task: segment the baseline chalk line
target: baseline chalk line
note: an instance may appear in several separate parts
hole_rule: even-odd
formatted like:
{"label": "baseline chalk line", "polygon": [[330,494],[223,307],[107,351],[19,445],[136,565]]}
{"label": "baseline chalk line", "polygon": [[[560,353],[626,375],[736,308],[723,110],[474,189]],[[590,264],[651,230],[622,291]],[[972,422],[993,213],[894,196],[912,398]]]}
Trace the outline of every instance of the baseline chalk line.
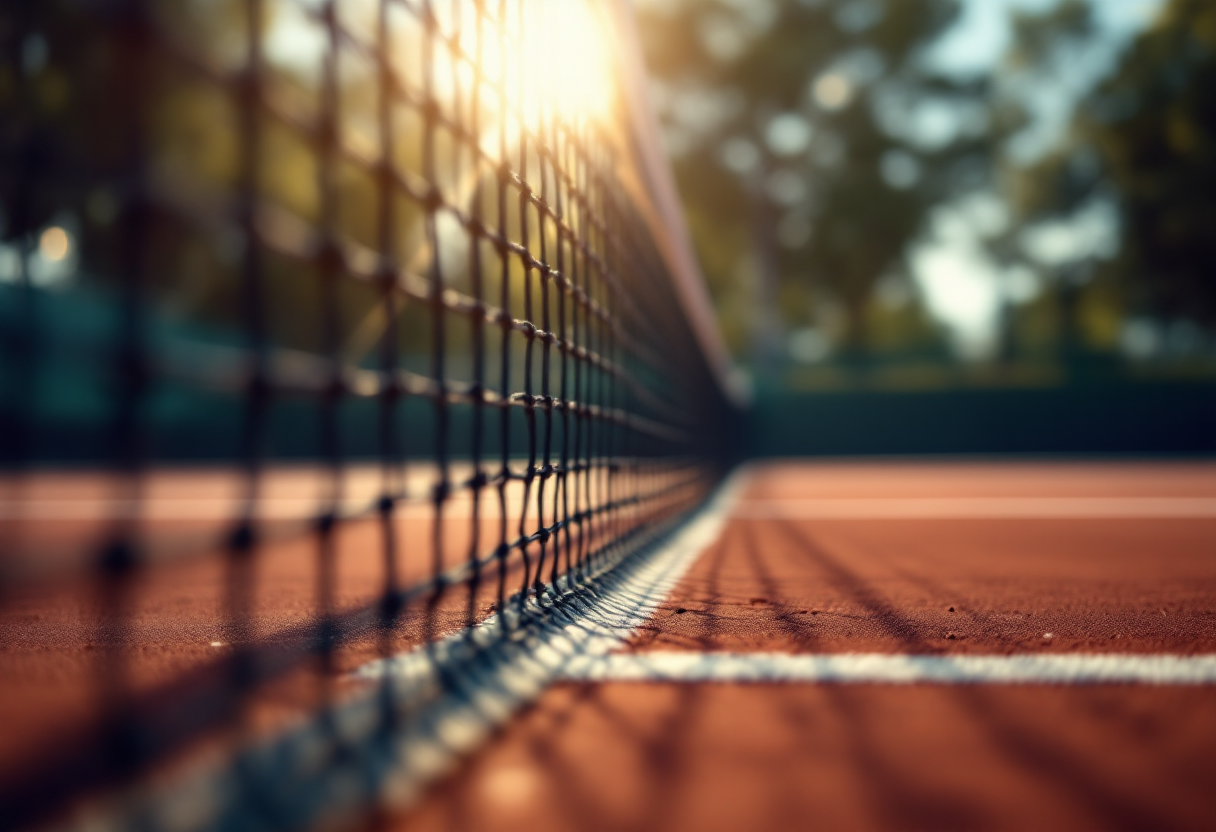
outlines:
{"label": "baseline chalk line", "polygon": [[562,675],[568,681],[690,682],[945,684],[1095,684],[1216,685],[1216,655],[1195,656],[1107,654],[1019,655],[953,655],[849,654],[707,653],[658,651],[645,653],[579,656],[566,666]]}

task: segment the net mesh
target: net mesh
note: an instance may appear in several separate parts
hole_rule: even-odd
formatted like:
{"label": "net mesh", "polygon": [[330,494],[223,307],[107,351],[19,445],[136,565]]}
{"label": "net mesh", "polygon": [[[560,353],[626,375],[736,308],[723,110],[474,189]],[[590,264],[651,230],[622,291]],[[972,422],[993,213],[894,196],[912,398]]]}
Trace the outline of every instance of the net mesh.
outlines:
{"label": "net mesh", "polygon": [[1,717],[28,725],[0,745],[0,801],[16,825],[47,819],[79,799],[162,768],[224,729],[246,736],[342,697],[352,667],[460,632],[512,608],[541,616],[563,604],[559,590],[585,584],[645,548],[706,497],[730,462],[734,410],[710,355],[663,183],[656,181],[653,130],[647,132],[627,14],[621,5],[529,0],[233,0],[119,3],[50,1],[0,10],[0,307],[4,368],[0,586],[0,656],[14,680],[0,700]]}

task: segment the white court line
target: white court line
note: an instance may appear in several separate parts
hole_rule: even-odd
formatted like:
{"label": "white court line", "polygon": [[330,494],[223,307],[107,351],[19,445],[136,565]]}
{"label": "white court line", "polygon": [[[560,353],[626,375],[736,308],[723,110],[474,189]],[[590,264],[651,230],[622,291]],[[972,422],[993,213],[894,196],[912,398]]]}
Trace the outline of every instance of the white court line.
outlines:
{"label": "white court line", "polygon": [[[472,629],[471,640],[488,646],[489,660],[478,669],[471,688],[461,697],[446,696],[414,718],[418,723],[395,741],[398,763],[388,800],[399,807],[410,804],[430,780],[449,771],[460,757],[481,745],[495,728],[562,678],[564,669],[581,661],[606,656],[623,645],[652,616],[704,550],[716,542],[749,476],[746,468],[736,470],[701,508],[656,551],[638,560],[627,561],[604,575],[592,594],[566,591],[577,603],[568,613],[547,615],[519,634],[524,639],[503,649],[500,615],[494,615]],[[373,661],[353,671],[352,678],[374,681],[389,676],[408,686],[431,679],[446,650],[465,650],[471,638],[458,633],[441,642],[435,651],[420,647],[391,658]]]}
{"label": "white court line", "polygon": [[914,519],[1216,519],[1216,497],[965,497],[949,498],[828,498],[743,500],[736,507],[732,516],[743,519],[891,520]]}
{"label": "white court line", "polygon": [[[863,682],[1005,682],[1207,684],[1216,683],[1216,657],[1130,656],[915,657],[911,656],[790,656],[674,653],[634,655],[614,653],[649,618],[705,549],[717,541],[747,477],[747,469],[736,471],[702,510],[676,531],[659,550],[624,563],[603,576],[591,593],[557,588],[567,600],[559,610],[538,611],[535,598],[528,602],[531,621],[504,635],[499,615],[435,645],[361,667],[355,677],[391,680],[391,702],[386,706],[383,687],[364,691],[323,714],[242,752],[242,769],[273,772],[261,786],[291,800],[300,818],[334,817],[366,807],[369,797],[399,809],[411,804],[428,782],[452,770],[461,756],[475,750],[502,724],[554,683],[566,680],[774,681]],[[222,759],[149,794],[147,789],[118,797],[103,816],[78,817],[67,827],[92,832],[115,832],[136,825],[221,830],[238,822],[246,787],[231,765]],[[317,763],[337,743],[366,737],[373,731],[384,745],[363,776],[353,780]],[[439,684],[439,667],[446,664],[460,671],[447,684],[460,683],[459,696]],[[384,708],[390,707],[404,719],[401,731],[383,732]],[[460,664],[463,654],[476,657],[472,664]],[[300,761],[284,770],[282,760]]]}
{"label": "white court line", "polygon": [[[242,752],[242,767],[226,761],[173,782],[150,796],[145,789],[120,799],[104,817],[91,817],[69,825],[76,832],[117,832],[134,827],[221,830],[239,827],[246,798],[239,772],[255,771],[267,804],[289,801],[304,827],[325,826],[316,819],[352,817],[372,800],[400,809],[414,802],[428,783],[454,769],[461,756],[475,750],[504,722],[562,678],[563,669],[584,659],[608,655],[645,624],[704,550],[717,540],[748,474],[740,468],[721,484],[709,501],[654,550],[628,559],[601,575],[591,587],[570,587],[562,580],[546,594],[545,609],[530,597],[524,617],[508,609],[513,626],[505,628],[500,614],[432,645],[364,665],[351,675],[356,679],[385,682],[356,694],[320,716]],[[356,778],[317,763],[337,744],[365,745],[374,736],[378,751]],[[399,731],[386,732],[382,726],[386,707],[403,722]],[[300,761],[285,770],[283,760]]]}
{"label": "white court line", "polygon": [[786,683],[975,684],[1091,684],[1216,685],[1216,655],[1183,656],[1171,655],[1084,654],[988,656],[982,655],[928,656],[924,655],[854,654],[703,653],[660,651],[651,653],[580,656],[565,667],[564,678],[571,681]]}

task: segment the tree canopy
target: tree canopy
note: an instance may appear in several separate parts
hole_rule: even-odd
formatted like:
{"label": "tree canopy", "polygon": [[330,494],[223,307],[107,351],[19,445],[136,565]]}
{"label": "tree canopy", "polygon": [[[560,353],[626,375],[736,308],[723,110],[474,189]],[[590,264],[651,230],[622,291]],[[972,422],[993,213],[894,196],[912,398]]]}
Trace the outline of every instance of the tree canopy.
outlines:
{"label": "tree canopy", "polygon": [[1210,93],[1216,81],[1216,6],[1204,0],[1168,0],[1152,25],[1134,39],[1108,76],[1101,81],[1078,110],[1062,142],[1037,163],[1018,172],[1017,204],[1023,223],[1069,217],[1096,200],[1113,205],[1118,218],[1119,248],[1103,268],[1120,286],[1127,313],[1212,328],[1216,323],[1216,128],[1216,101]]}
{"label": "tree canopy", "polygon": [[[1216,6],[1206,0],[1166,0],[1151,23],[1117,52],[1092,0],[1063,0],[1040,10],[1011,10],[1009,49],[993,56],[992,70],[968,76],[944,72],[925,56],[961,13],[957,0],[870,0],[745,3],[728,0],[668,0],[643,7],[642,33],[695,239],[734,349],[762,353],[783,327],[813,326],[830,332],[839,357],[872,355],[895,343],[903,352],[942,348],[941,328],[923,311],[909,276],[909,255],[928,240],[938,208],[963,205],[967,195],[984,194],[1001,205],[1005,220],[982,241],[997,275],[1015,268],[1038,274],[1038,301],[1008,300],[1007,322],[1053,303],[1057,346],[1067,342],[1076,317],[1102,318],[1104,335],[1089,348],[1115,350],[1121,321],[1141,317],[1167,324],[1216,329],[1216,101],[1209,92],[1216,77]],[[877,302],[893,286],[911,299],[900,314],[876,318]],[[1039,256],[1027,241],[1045,231],[1066,242],[1052,259]],[[1071,114],[1052,120],[1052,106]]]}
{"label": "tree canopy", "polygon": [[[957,0],[856,0],[846,3],[739,4],[723,0],[664,4],[649,11],[642,24],[651,69],[658,79],[660,105],[672,140],[678,176],[712,285],[722,297],[770,279],[785,326],[811,322],[822,309],[839,309],[838,344],[848,356],[871,352],[882,337],[870,324],[875,289],[885,282],[913,295],[906,260],[909,248],[922,232],[931,208],[983,176],[989,129],[983,111],[985,82],[944,75],[923,58],[927,48],[953,23],[958,12]],[[904,323],[909,341],[936,345],[941,336],[917,306]],[[724,321],[738,349],[745,324],[736,310]],[[941,131],[934,121],[944,107],[953,126]]]}

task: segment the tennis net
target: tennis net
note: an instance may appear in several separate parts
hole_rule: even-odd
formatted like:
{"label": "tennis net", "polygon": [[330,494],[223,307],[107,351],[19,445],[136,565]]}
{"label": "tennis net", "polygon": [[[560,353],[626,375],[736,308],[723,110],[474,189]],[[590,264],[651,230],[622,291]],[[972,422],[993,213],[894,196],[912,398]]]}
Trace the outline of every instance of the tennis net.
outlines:
{"label": "tennis net", "polygon": [[[245,743],[344,702],[352,668],[412,649],[438,666],[440,695],[451,695],[489,641],[472,639],[458,662],[447,647],[492,618],[500,636],[578,605],[570,599],[658,541],[707,496],[733,461],[737,404],[649,112],[627,5],[553,0],[114,0],[107,2],[46,1],[0,11],[0,306],[4,474],[0,475],[0,660],[11,683],[0,699],[0,719],[25,726],[0,743],[0,811],[16,827],[59,817],[103,794],[174,771],[223,734]],[[252,825],[289,828],[317,820],[262,797],[252,772],[223,817],[253,817]],[[364,773],[359,743],[346,742],[316,766]],[[385,706],[364,735],[390,736],[410,714]]]}

